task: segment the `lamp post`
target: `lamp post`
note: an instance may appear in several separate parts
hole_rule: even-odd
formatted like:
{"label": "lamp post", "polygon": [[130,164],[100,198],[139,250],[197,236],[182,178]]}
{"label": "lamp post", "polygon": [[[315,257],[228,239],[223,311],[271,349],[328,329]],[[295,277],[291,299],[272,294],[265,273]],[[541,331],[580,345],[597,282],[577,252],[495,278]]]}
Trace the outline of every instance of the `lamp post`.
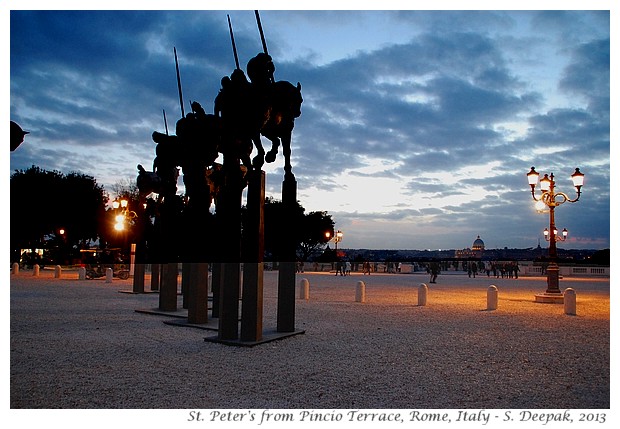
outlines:
{"label": "lamp post", "polygon": [[[338,245],[338,244],[341,240],[342,242],[343,234],[341,230],[337,230],[334,235],[333,240],[335,244],[335,251],[337,251]],[[332,240],[331,235],[329,231],[325,233],[325,236],[328,242]]]}
{"label": "lamp post", "polygon": [[[127,220],[131,220],[137,217],[137,214],[133,211],[128,210],[128,199],[122,199],[113,201],[112,206],[116,213],[114,218],[115,220],[114,229],[119,232],[125,230],[125,224]],[[120,207],[120,212],[118,211]]]}
{"label": "lamp post", "polygon": [[[135,225],[135,221],[138,216],[136,212],[129,209],[129,201],[123,197],[122,199],[113,201],[112,205],[115,212],[114,217],[115,221],[114,228],[117,232],[124,232],[122,237],[121,252],[127,251],[128,234],[125,231],[127,223],[131,222],[131,226]],[[144,264],[136,264],[136,258],[137,246],[135,243],[131,243],[129,247],[129,265],[128,276],[133,276],[134,280],[133,289],[134,287],[133,293],[144,293]]]}
{"label": "lamp post", "polygon": [[[584,180],[584,175],[577,167],[571,177],[571,179],[576,190],[576,199],[571,199],[565,192],[556,192],[555,187],[555,182],[553,173],[544,175],[543,179],[539,180],[539,174],[532,166],[530,171],[527,175],[528,181],[531,188],[531,194],[536,203],[535,208],[540,212],[544,212],[548,207],[549,217],[549,228],[544,231],[545,238],[549,243],[549,264],[547,268],[547,289],[544,295],[536,295],[536,301],[541,302],[550,302],[559,301],[563,298],[559,286],[559,268],[557,264],[557,249],[556,242],[565,240],[569,232],[564,228],[561,237],[558,233],[555,224],[555,208],[566,202],[574,203],[579,200]],[[536,197],[536,187],[540,182],[540,196]]]}
{"label": "lamp post", "polygon": [[342,241],[343,235],[342,231],[341,230],[337,230],[335,234],[334,239],[336,253],[337,253],[338,247],[338,243]]}

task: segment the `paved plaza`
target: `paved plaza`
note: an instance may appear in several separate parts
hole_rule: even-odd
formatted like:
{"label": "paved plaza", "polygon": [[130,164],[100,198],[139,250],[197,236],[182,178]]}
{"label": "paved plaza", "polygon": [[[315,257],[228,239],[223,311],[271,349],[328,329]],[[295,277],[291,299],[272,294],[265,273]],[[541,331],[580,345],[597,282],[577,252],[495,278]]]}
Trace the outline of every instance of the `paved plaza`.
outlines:
{"label": "paved plaza", "polygon": [[[384,274],[336,276],[331,273],[297,273],[297,285],[305,278],[309,283],[309,299],[296,299],[296,327],[306,333],[252,347],[237,347],[204,341],[216,331],[165,324],[172,316],[145,314],[135,310],[158,308],[158,293],[131,294],[133,280],[78,280],[76,272],[66,272],[59,280],[47,269],[35,278],[29,270],[10,275],[10,406],[14,409],[34,408],[105,409],[434,409],[610,408],[610,278],[563,278],[561,288],[574,288],[577,298],[577,316],[566,315],[563,305],[534,303],[534,294],[545,291],[544,277],[505,279],[482,276],[471,278],[461,273],[440,275],[437,284],[429,284],[427,274]],[[264,331],[276,327],[277,271],[264,272]],[[496,284],[499,298],[497,310],[487,311],[487,288]],[[427,305],[418,306],[419,283],[428,283]],[[366,301],[355,302],[358,281],[365,283]],[[177,319],[185,316],[180,295]],[[144,289],[151,290],[148,275]]]}

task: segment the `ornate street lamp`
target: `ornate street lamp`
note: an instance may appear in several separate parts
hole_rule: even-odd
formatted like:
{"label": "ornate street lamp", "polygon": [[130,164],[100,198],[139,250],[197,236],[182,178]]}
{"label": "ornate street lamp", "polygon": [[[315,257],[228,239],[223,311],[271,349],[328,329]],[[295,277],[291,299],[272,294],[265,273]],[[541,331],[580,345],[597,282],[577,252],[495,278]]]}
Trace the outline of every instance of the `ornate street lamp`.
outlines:
{"label": "ornate street lamp", "polygon": [[[334,235],[333,240],[335,244],[335,251],[337,251],[338,243],[342,241],[343,237],[343,233],[341,230],[337,230]],[[331,234],[329,231],[325,233],[325,236],[328,242],[331,241]]]}
{"label": "ornate street lamp", "polygon": [[[136,213],[128,209],[128,199],[122,199],[120,200],[115,200],[112,204],[113,208],[117,213],[115,216],[115,220],[114,229],[119,232],[125,229],[126,220],[134,219],[137,215]],[[120,207],[120,212],[117,211]]]}
{"label": "ornate street lamp", "polygon": [[337,230],[334,237],[335,249],[337,253],[338,246],[338,243],[342,241],[343,237],[343,234],[341,230]]}
{"label": "ornate street lamp", "polygon": [[[571,199],[566,193],[555,191],[555,183],[553,173],[544,175],[543,179],[539,180],[539,174],[533,166],[527,175],[528,181],[531,188],[531,194],[536,203],[536,209],[540,212],[545,212],[547,207],[550,217],[549,228],[544,231],[545,238],[549,243],[549,264],[547,268],[547,289],[544,295],[536,295],[536,301],[541,302],[549,302],[560,301],[563,297],[559,287],[559,268],[557,264],[557,251],[556,242],[565,240],[569,232],[564,228],[560,237],[555,225],[555,208],[560,205],[566,202],[574,203],[579,200],[584,180],[584,175],[577,167],[571,176],[577,195],[575,199]],[[540,196],[536,197],[536,186],[540,182]]]}

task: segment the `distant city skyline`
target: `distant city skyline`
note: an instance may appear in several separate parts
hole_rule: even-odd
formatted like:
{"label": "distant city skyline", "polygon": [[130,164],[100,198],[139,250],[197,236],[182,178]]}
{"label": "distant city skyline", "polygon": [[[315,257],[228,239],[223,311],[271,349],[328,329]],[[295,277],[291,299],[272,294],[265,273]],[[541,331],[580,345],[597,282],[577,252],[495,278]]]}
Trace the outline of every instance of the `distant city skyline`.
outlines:
{"label": "distant city skyline", "polygon": [[[340,248],[395,249],[467,249],[479,235],[489,248],[547,247],[542,234],[550,218],[535,211],[525,175],[533,165],[540,174],[554,173],[559,191],[575,196],[569,177],[577,166],[586,174],[582,197],[577,204],[564,204],[556,210],[556,226],[570,230],[567,241],[558,244],[562,248],[601,249],[610,247],[610,12],[606,10],[556,10],[552,2],[540,1],[536,5],[550,10],[395,10],[391,11],[311,10],[260,10],[268,48],[276,66],[275,79],[301,83],[304,102],[293,132],[293,168],[298,184],[298,199],[306,211],[328,211],[344,234]],[[235,69],[226,16],[231,18],[242,67],[262,49],[253,10],[168,11],[148,10],[17,10],[13,3],[10,13],[10,65],[3,67],[10,79],[10,118],[29,132],[22,146],[10,154],[10,171],[36,166],[65,173],[75,171],[92,176],[109,192],[117,181],[136,180],[138,163],[150,170],[155,155],[151,132],[165,130],[161,110],[165,110],[171,133],[180,114],[173,50],[177,50],[187,112],[190,100],[200,102],[209,114],[223,78]],[[275,163],[265,165],[268,196],[280,199],[283,161],[280,154]],[[126,4],[112,2],[88,4],[93,7],[122,9]],[[185,190],[179,178],[179,194]]]}

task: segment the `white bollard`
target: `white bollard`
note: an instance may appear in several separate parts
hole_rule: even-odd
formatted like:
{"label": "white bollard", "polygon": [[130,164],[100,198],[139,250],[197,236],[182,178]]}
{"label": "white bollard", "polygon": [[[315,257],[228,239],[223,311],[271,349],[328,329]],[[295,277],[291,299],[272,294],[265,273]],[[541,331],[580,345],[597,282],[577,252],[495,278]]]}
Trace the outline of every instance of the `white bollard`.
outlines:
{"label": "white bollard", "polygon": [[112,283],[113,277],[113,272],[112,268],[106,268],[106,278],[105,282],[108,283]]}
{"label": "white bollard", "polygon": [[86,278],[86,268],[84,267],[79,267],[78,270],[78,279],[81,280],[85,280]]}
{"label": "white bollard", "polygon": [[16,262],[12,264],[12,274],[18,274],[19,272],[19,264]]}
{"label": "white bollard", "polygon": [[427,304],[428,287],[426,284],[422,283],[419,285],[418,292],[418,306],[426,306]]}
{"label": "white bollard", "polygon": [[363,303],[365,302],[365,283],[362,281],[358,281],[356,287],[356,299],[355,297],[356,302],[360,302]]}
{"label": "white bollard", "polygon": [[498,289],[495,285],[491,285],[488,287],[487,294],[487,310],[496,310],[498,306]]}
{"label": "white bollard", "polygon": [[567,288],[564,292],[564,313],[568,315],[576,315],[576,294],[575,290],[571,288]]}
{"label": "white bollard", "polygon": [[299,297],[300,299],[309,300],[309,281],[305,278],[304,278],[300,280],[299,287]]}
{"label": "white bollard", "polygon": [[54,278],[60,278],[62,274],[62,269],[60,265],[56,265],[55,268],[54,274]]}
{"label": "white bollard", "polygon": [[37,264],[36,263],[33,267],[33,275],[34,277],[38,277],[40,273],[40,266]]}

